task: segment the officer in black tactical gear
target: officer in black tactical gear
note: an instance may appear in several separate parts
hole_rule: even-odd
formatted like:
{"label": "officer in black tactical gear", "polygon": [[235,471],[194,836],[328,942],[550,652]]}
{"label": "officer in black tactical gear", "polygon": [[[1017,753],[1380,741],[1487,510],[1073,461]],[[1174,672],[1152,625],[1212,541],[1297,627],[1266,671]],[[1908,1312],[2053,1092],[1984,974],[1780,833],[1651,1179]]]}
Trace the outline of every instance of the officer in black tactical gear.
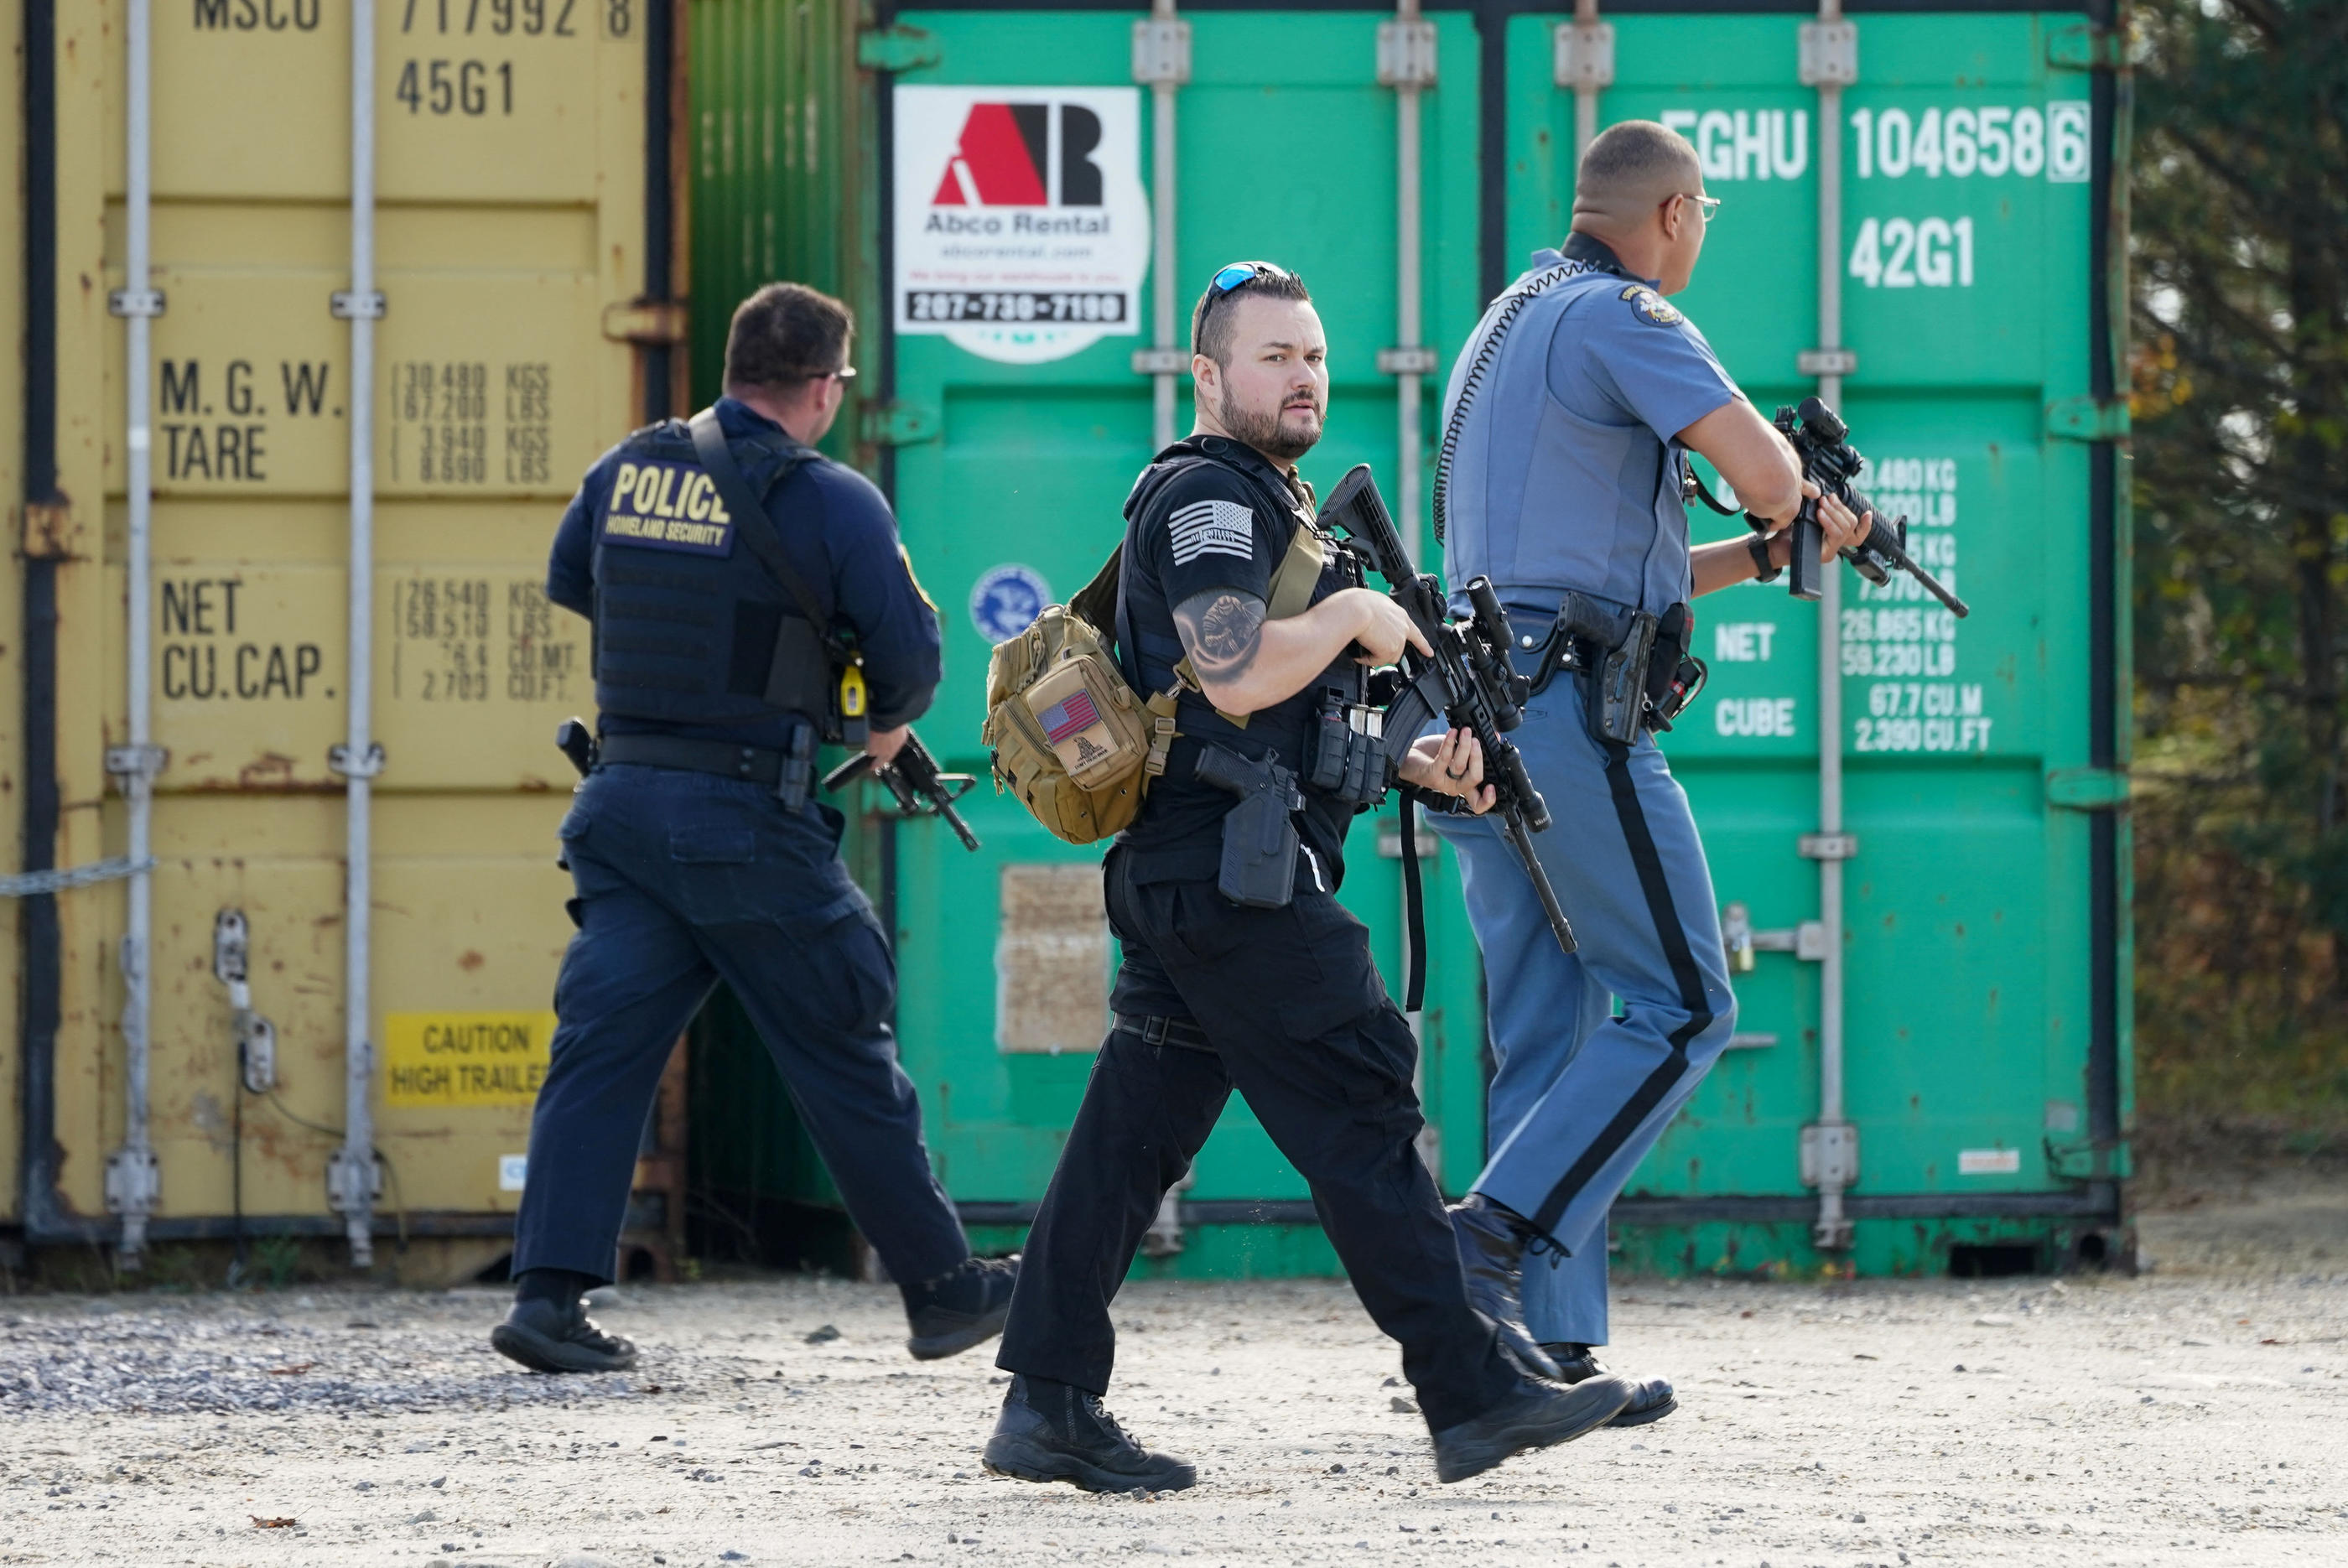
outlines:
{"label": "officer in black tactical gear", "polygon": [[[1336,902],[1346,828],[1363,801],[1312,783],[1317,750],[1366,732],[1362,654],[1386,664],[1421,636],[1389,598],[1364,588],[1349,554],[1312,527],[1313,499],[1292,466],[1320,438],[1328,383],[1323,333],[1302,282],[1279,267],[1248,262],[1220,270],[1193,312],[1197,431],[1158,456],[1128,498],[1116,634],[1126,678],[1138,691],[1182,690],[1169,763],[1105,863],[1107,910],[1123,949],[1109,1032],[1033,1231],[997,1365],[1014,1375],[983,1462],[994,1473],[1102,1491],[1170,1491],[1195,1483],[1192,1465],[1138,1445],[1102,1407],[1115,1352],[1109,1305],[1166,1191],[1186,1172],[1235,1085],[1311,1186],[1322,1222],[1370,1314],[1402,1346],[1446,1481],[1466,1479],[1519,1451],[1574,1439],[1611,1419],[1631,1395],[1621,1378],[1594,1377],[1570,1390],[1525,1375],[1501,1350],[1493,1323],[1470,1308],[1445,1207],[1414,1143],[1421,1129],[1411,1029],[1385,993],[1361,924]],[[1491,806],[1474,738],[1457,731],[1418,742],[1404,779],[1439,805]],[[1320,776],[1361,784],[1360,770],[1330,766]]]}
{"label": "officer in black tactical gear", "polygon": [[844,819],[808,793],[817,741],[839,739],[888,760],[930,701],[941,672],[938,617],[913,579],[885,500],[867,480],[810,449],[830,428],[842,399],[853,321],[840,302],[797,284],[774,284],[742,303],[730,325],[723,396],[711,410],[640,429],[594,464],[560,523],[549,568],[548,596],[593,622],[599,736],[590,772],[560,829],[578,926],[558,978],[551,1069],[536,1103],[513,1258],[517,1300],[491,1342],[505,1356],[540,1371],[604,1371],[632,1366],[636,1349],[586,1319],[582,1293],[611,1278],[640,1136],[673,1042],[721,978],[758,1029],[855,1222],[903,1291],[915,1357],[950,1357],[1000,1332],[1017,1264],[977,1260],[927,1158],[915,1090],[899,1065],[891,1027],[895,976],[887,936],[837,852]]}

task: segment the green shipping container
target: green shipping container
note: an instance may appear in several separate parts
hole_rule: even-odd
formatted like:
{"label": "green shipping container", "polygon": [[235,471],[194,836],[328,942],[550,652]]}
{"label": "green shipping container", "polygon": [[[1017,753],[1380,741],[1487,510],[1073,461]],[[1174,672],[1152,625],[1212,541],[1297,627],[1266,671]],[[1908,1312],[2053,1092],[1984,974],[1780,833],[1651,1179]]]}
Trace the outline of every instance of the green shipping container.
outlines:
{"label": "green shipping container", "polygon": [[[1443,377],[1486,301],[1568,226],[1576,146],[1620,119],[1658,119],[1694,142],[1722,210],[1685,307],[1758,405],[1825,394],[1873,460],[1863,485],[1910,519],[1910,550],[1973,604],[1962,623],[1901,579],[1878,588],[1844,571],[1818,606],[1746,584],[1697,605],[1712,684],[1664,745],[1702,823],[1738,975],[1738,1036],[1616,1206],[1615,1246],[1643,1269],[1899,1273],[2038,1267],[2132,1257],[2123,1202],[2128,1091],[2125,400],[2116,393],[2127,94],[2108,15],[1982,6],[1815,15],[1693,4],[1550,15],[1498,4],[1397,12],[1251,6],[866,9],[698,0],[690,8],[696,382],[713,392],[726,306],[766,278],[790,275],[840,291],[859,306],[861,407],[839,449],[884,482],[946,623],[948,679],[922,730],[942,758],[983,775],[976,736],[989,645],[1083,583],[1119,536],[1122,496],[1159,441],[1189,424],[1187,310],[1215,265],[1263,255],[1309,279],[1332,344],[1330,435],[1303,466],[1320,487],[1365,460],[1438,563],[1425,512]],[[989,1239],[1012,1241],[1044,1189],[1092,1062],[1115,954],[1100,914],[1096,851],[1067,849],[983,788],[966,808],[985,848],[969,855],[936,823],[863,818],[857,852],[899,940],[901,1035],[943,1179]],[[1332,1269],[1302,1181],[1237,1099],[1149,1243],[1148,1269],[1210,1274]],[[1430,997],[1422,1022],[1429,1160],[1447,1191],[1464,1191],[1484,1159],[1485,981],[1447,856],[1429,861]],[[829,1196],[753,1042],[705,1019],[697,1073],[703,1180],[735,1195],[822,1203]],[[1375,930],[1391,983],[1406,963],[1393,808],[1354,830],[1344,899]]]}

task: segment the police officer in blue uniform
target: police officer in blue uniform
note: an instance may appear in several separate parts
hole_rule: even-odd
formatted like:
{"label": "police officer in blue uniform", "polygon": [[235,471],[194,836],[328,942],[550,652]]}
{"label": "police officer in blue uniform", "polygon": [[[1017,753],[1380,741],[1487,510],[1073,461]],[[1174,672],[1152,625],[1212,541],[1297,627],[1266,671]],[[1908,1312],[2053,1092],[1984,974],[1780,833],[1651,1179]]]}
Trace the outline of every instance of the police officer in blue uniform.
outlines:
{"label": "police officer in blue uniform", "polygon": [[940,627],[904,557],[886,500],[866,479],[813,452],[843,398],[852,322],[840,302],[797,284],[772,284],[742,303],[730,324],[723,398],[691,422],[672,419],[633,433],[591,469],[557,529],[546,587],[551,600],[592,620],[600,733],[595,763],[560,828],[578,926],[557,980],[551,1069],[536,1103],[513,1258],[517,1298],[492,1345],[538,1371],[603,1371],[632,1366],[636,1349],[585,1317],[582,1291],[610,1279],[642,1130],[675,1039],[721,978],[756,1025],[856,1223],[903,1291],[916,1357],[949,1357],[1000,1332],[1016,1262],[974,1260],[953,1207],[931,1171],[914,1088],[899,1065],[891,1026],[895,975],[887,936],[837,852],[844,819],[808,793],[818,733],[852,723],[859,680],[867,711],[863,748],[886,761],[929,703],[940,676]]}
{"label": "police officer in blue uniform", "polygon": [[[1109,1306],[1165,1192],[1188,1171],[1235,1086],[1310,1185],[1324,1229],[1375,1321],[1400,1344],[1447,1480],[1463,1480],[1525,1449],[1570,1439],[1609,1420],[1631,1395],[1620,1379],[1597,1377],[1570,1390],[1522,1376],[1500,1350],[1493,1323],[1470,1308],[1442,1202],[1415,1145],[1423,1121],[1412,1082],[1416,1042],[1381,984],[1362,924],[1337,903],[1346,829],[1361,802],[1334,790],[1283,782],[1250,846],[1295,834],[1268,885],[1232,884],[1223,870],[1227,831],[1249,810],[1215,780],[1250,770],[1308,779],[1307,735],[1344,734],[1365,693],[1360,652],[1386,663],[1420,637],[1389,598],[1363,587],[1344,552],[1312,528],[1313,499],[1292,465],[1320,437],[1327,387],[1323,332],[1300,280],[1268,263],[1221,269],[1193,311],[1197,431],[1158,456],[1128,497],[1116,637],[1127,679],[1138,691],[1182,688],[1169,761],[1105,862],[1107,912],[1123,948],[1109,1031],[1035,1225],[997,1365],[1014,1375],[983,1462],[994,1473],[1098,1491],[1171,1491],[1195,1483],[1194,1466],[1137,1443],[1102,1407],[1115,1357]],[[1423,739],[1403,771],[1415,789],[1488,810],[1479,750],[1465,732]]]}
{"label": "police officer in blue uniform", "polygon": [[[1491,305],[1455,366],[1447,396],[1442,520],[1453,581],[1489,576],[1522,636],[1519,664],[1538,688],[1515,738],[1560,828],[1533,841],[1581,942],[1576,954],[1560,953],[1530,884],[1500,836],[1475,819],[1435,819],[1457,851],[1470,917],[1485,958],[1497,1071],[1488,1094],[1490,1161],[1453,1216],[1473,1295],[1523,1360],[1572,1380],[1601,1372],[1592,1348],[1607,1342],[1606,1215],[1625,1181],[1704,1077],[1731,1035],[1735,1012],[1709,874],[1686,800],[1641,715],[1591,701],[1591,668],[1653,636],[1638,684],[1662,692],[1688,645],[1692,597],[1782,571],[1806,484],[1789,446],[1746,399],[1694,325],[1664,299],[1690,281],[1713,208],[1693,147],[1659,123],[1632,120],[1594,138],[1578,170],[1572,232],[1561,251],[1547,251]],[[1692,548],[1684,498],[1689,450],[1705,457],[1771,532]],[[1615,1426],[1658,1419],[1676,1406],[1669,1382],[1643,1378]],[[1828,558],[1861,536],[1860,521],[1830,498],[1818,506]]]}

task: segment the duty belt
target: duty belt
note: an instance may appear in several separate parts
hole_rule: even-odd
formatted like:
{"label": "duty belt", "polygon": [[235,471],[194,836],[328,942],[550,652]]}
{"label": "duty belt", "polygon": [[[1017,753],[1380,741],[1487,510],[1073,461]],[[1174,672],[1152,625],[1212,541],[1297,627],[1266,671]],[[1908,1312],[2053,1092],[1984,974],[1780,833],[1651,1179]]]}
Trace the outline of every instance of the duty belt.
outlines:
{"label": "duty belt", "polygon": [[1193,1021],[1160,1016],[1139,1016],[1112,1014],[1112,1030],[1137,1036],[1150,1046],[1169,1045],[1195,1050],[1211,1051],[1213,1047],[1203,1030]]}
{"label": "duty belt", "polygon": [[806,803],[812,781],[814,734],[809,725],[795,725],[790,748],[780,749],[666,735],[607,735],[601,738],[594,753],[597,763],[639,765],[701,772],[770,787],[794,812]]}

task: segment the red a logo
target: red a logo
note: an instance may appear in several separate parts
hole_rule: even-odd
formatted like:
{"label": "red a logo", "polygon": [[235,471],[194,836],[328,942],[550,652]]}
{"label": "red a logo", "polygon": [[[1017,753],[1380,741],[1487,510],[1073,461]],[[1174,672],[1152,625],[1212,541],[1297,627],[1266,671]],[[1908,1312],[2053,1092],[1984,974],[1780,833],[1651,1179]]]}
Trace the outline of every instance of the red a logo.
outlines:
{"label": "red a logo", "polygon": [[[932,202],[933,206],[1044,206],[1056,204],[1045,182],[1052,165],[1050,141],[1052,105],[1042,103],[979,103],[972,106]],[[1078,104],[1059,105],[1058,205],[1096,207],[1102,203],[1102,174],[1089,156],[1100,142],[1101,128],[1097,115]]]}

